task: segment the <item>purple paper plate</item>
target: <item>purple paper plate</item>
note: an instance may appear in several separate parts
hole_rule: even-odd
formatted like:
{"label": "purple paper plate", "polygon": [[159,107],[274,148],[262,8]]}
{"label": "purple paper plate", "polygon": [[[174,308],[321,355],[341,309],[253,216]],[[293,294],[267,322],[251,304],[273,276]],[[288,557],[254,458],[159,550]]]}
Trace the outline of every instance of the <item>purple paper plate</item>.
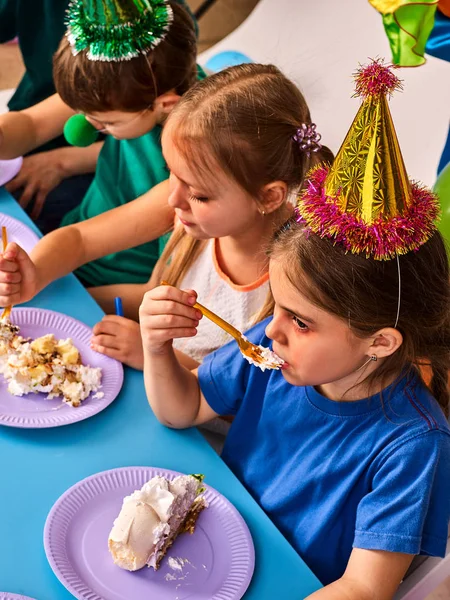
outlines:
{"label": "purple paper plate", "polygon": [[9,593],[7,592],[0,592],[0,600],[34,600],[33,598],[21,595]]}
{"label": "purple paper plate", "polygon": [[[50,565],[59,580],[79,600],[239,600],[244,594],[250,582],[254,568],[254,549],[252,539],[246,523],[231,503],[214,489],[206,486],[205,496],[210,506],[200,514],[194,534],[181,534],[169,550],[158,571],[146,567],[134,573],[123,570],[114,564],[108,549],[108,537],[114,521],[121,509],[123,498],[141,487],[154,476],[163,476],[171,479],[180,474],[173,471],[148,467],[126,467],[98,473],[74,485],[59,498],[48,515],[44,531],[44,547]],[[184,564],[181,570],[170,568],[169,556]]]}
{"label": "purple paper plate", "polygon": [[9,242],[15,242],[23,248],[28,253],[31,251],[39,240],[39,236],[27,226],[21,222],[7,215],[0,213],[0,227],[4,225],[7,229],[8,239]]}
{"label": "purple paper plate", "polygon": [[123,368],[121,363],[104,355],[97,353],[90,348],[90,342],[92,335],[92,330],[85,324],[70,317],[54,311],[34,308],[14,308],[11,314],[11,321],[20,327],[21,336],[35,338],[52,332],[59,339],[70,337],[80,352],[83,364],[102,368],[102,387],[98,390],[104,393],[103,398],[93,398],[93,393],[77,409],[62,402],[61,398],[46,400],[46,394],[30,394],[20,397],[11,395],[7,390],[7,382],[0,374],[0,424],[13,427],[26,428],[47,428],[65,425],[83,420],[96,414],[108,406],[117,396],[121,388],[123,380]]}
{"label": "purple paper plate", "polygon": [[22,156],[14,159],[8,160],[0,160],[0,187],[6,184],[18,174],[20,170],[22,165],[23,160]]}

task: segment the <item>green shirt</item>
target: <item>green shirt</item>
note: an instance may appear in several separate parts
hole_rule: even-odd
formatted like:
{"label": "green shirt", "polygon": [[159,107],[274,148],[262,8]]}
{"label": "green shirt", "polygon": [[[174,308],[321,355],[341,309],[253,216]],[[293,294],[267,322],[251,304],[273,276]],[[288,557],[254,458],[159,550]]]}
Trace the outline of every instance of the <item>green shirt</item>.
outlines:
{"label": "green shirt", "polygon": [[[161,127],[157,126],[152,131],[136,139],[120,140],[107,136],[98,160],[95,177],[86,195],[80,205],[67,214],[62,221],[62,226],[80,222],[127,203],[143,194],[162,181],[168,178],[168,171],[161,151]],[[160,254],[159,240],[156,240],[145,244],[100,258],[79,268],[76,272],[88,286],[98,286],[119,283],[146,283]]]}
{"label": "green shirt", "polygon": [[[95,177],[86,195],[80,205],[67,214],[62,221],[61,226],[73,224],[96,216],[133,200],[150,190],[154,186],[168,178],[169,173],[162,154],[161,143],[162,127],[156,126],[153,130],[139,138],[128,140],[117,140],[111,136],[106,136],[106,140],[98,159]],[[169,236],[166,235],[154,241],[97,259],[79,268],[76,273],[87,286],[99,286],[120,283],[143,283],[147,282]],[[197,66],[199,80],[207,77],[201,67]]]}

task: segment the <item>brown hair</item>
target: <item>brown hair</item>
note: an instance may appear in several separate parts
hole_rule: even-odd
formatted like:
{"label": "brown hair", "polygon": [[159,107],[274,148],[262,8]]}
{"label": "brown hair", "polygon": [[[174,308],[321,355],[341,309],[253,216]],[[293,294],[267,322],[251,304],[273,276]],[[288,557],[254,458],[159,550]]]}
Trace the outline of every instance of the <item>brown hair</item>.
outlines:
{"label": "brown hair", "polygon": [[[272,258],[282,262],[286,274],[293,286],[317,306],[348,323],[353,333],[360,338],[368,337],[384,327],[393,327],[397,316],[399,281],[397,260],[379,261],[348,253],[339,245],[313,234],[309,234],[293,220],[276,234],[270,252]],[[449,407],[448,372],[450,365],[450,293],[449,264],[444,242],[441,235],[437,232],[416,252],[411,252],[399,257],[401,284],[401,303],[397,328],[403,336],[403,343],[397,351],[382,363],[365,381],[371,385],[376,381],[385,381],[416,365],[428,365],[432,371],[430,389],[447,417]]]}
{"label": "brown hair", "polygon": [[[171,113],[166,126],[174,129],[173,143],[193,168],[207,180],[219,168],[249,194],[257,199],[263,187],[270,182],[279,181],[286,183],[289,192],[298,192],[302,185],[307,168],[323,161],[333,162],[333,155],[327,147],[309,157],[292,138],[301,124],[311,124],[310,112],[305,100],[298,88],[273,65],[244,64],[226,69],[203,80],[186,93]],[[178,286],[187,270],[201,251],[206,242],[197,240],[186,234],[182,228],[176,228],[158,264],[155,281],[163,278]],[[270,314],[274,305],[270,297],[263,314]],[[274,230],[281,224],[276,222],[279,212],[270,216],[274,221]]]}
{"label": "brown hair", "polygon": [[128,112],[139,112],[151,107],[157,97],[171,90],[175,90],[180,95],[184,94],[196,81],[196,36],[193,22],[186,9],[172,1],[169,3],[173,11],[173,21],[165,37],[156,47],[145,54],[132,59],[118,62],[94,61],[88,59],[86,49],[74,56],[67,37],[63,38],[53,60],[53,74],[56,90],[67,105],[75,110],[87,113],[117,110]]}

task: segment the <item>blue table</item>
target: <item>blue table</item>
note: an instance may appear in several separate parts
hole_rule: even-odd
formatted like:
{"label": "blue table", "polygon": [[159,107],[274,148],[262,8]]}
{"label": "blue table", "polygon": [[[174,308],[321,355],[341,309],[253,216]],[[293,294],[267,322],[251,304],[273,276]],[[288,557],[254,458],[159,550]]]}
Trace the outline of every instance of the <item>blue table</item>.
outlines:
{"label": "blue table", "polygon": [[[48,565],[43,547],[43,528],[49,510],[60,495],[76,482],[94,473],[115,467],[148,465],[180,471],[205,473],[209,484],[221,492],[237,507],[251,529],[256,551],[256,567],[253,579],[245,598],[256,600],[290,599],[300,600],[321,587],[319,582],[220,458],[195,429],[181,431],[171,430],[158,423],[147,402],[141,373],[126,368],[124,385],[118,398],[103,412],[80,423],[51,429],[33,430],[0,427],[0,590],[28,595],[39,600],[68,600],[73,597],[59,582]],[[101,319],[103,312],[74,277],[70,275],[52,284],[32,301],[33,306],[51,309],[65,313],[92,326]],[[0,188],[0,211],[16,218],[34,228],[30,220],[4,189]]]}

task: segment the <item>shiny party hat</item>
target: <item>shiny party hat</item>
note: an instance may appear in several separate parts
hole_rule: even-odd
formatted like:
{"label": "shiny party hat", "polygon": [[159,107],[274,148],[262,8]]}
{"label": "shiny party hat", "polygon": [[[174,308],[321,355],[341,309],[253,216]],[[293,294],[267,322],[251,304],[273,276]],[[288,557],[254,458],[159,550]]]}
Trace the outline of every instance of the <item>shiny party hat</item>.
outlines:
{"label": "shiny party hat", "polygon": [[413,182],[409,182],[386,97],[402,86],[391,68],[378,59],[359,69],[355,75],[357,96],[362,98],[362,104],[331,167],[319,165],[308,174],[306,188],[299,198],[297,209],[298,221],[306,223],[313,232],[324,238],[329,238],[343,245],[347,251],[381,260],[387,260],[416,249],[428,240],[436,229],[435,222],[439,214],[439,204],[437,198],[432,192]]}
{"label": "shiny party hat", "polygon": [[173,18],[172,9],[166,0],[71,0],[67,13],[67,36],[75,55],[84,50],[88,50],[87,56],[90,60],[111,61],[122,61],[131,59],[150,50],[163,40],[169,28]]}

